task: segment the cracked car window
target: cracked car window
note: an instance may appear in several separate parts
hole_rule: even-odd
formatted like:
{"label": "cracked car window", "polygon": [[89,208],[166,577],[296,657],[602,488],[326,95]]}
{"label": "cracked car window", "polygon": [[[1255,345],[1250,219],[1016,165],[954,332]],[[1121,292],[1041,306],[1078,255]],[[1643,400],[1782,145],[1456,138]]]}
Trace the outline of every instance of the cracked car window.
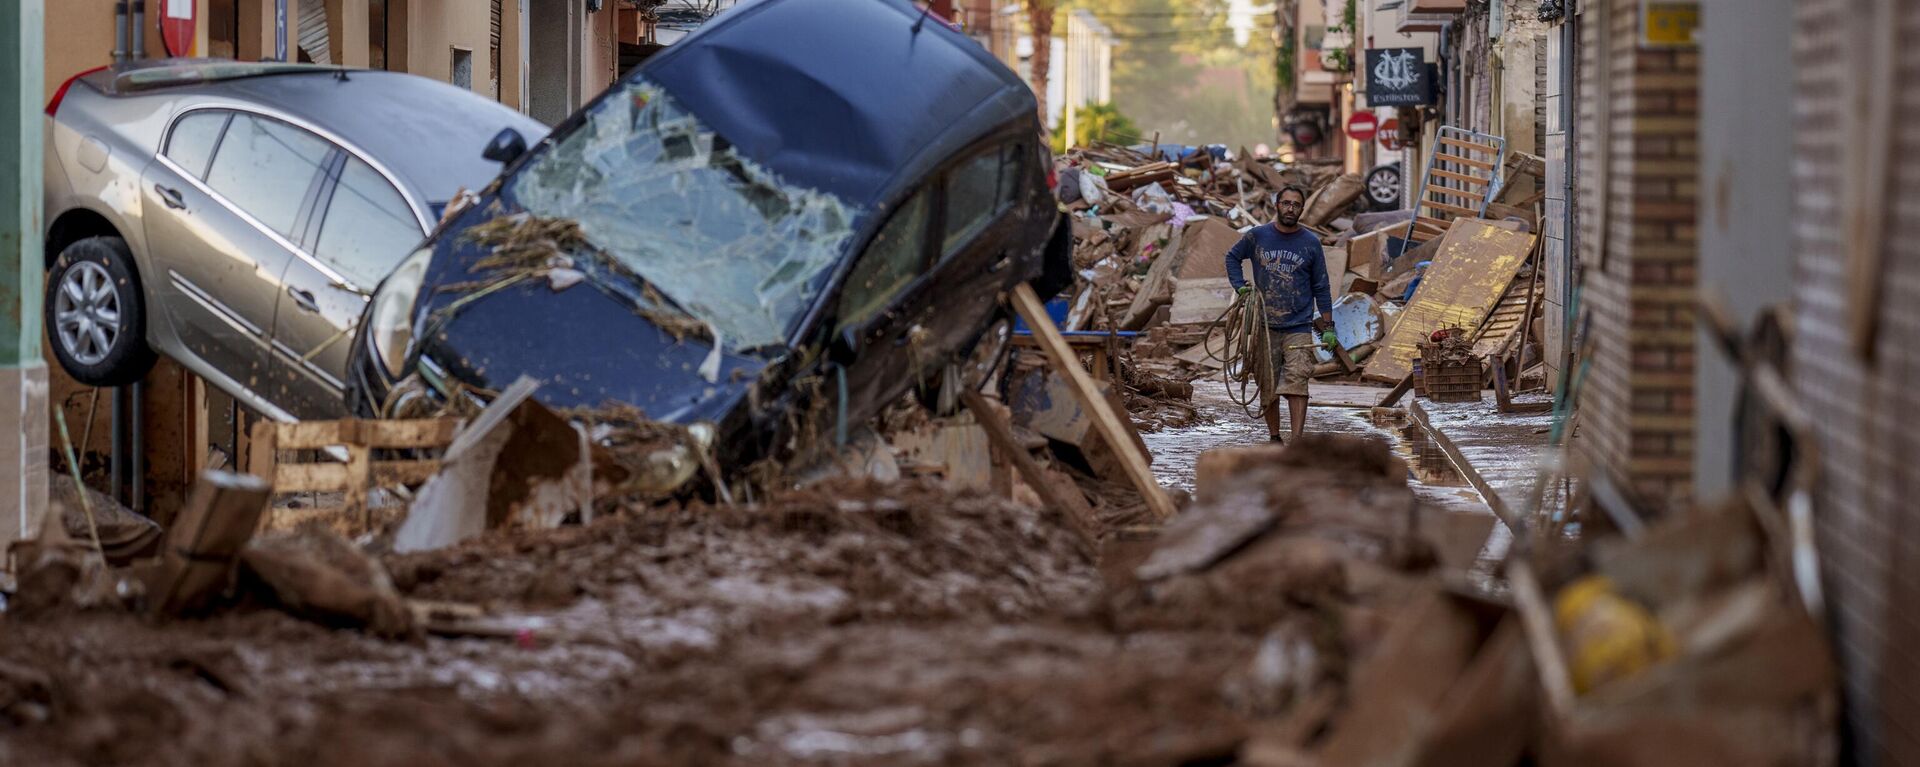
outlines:
{"label": "cracked car window", "polygon": [[831,194],[789,184],[741,153],[658,87],[645,81],[630,83],[595,106],[582,126],[567,135],[508,183],[505,194],[536,216],[573,218],[594,246],[607,253],[718,334],[725,348],[742,349],[781,344],[815,297],[823,277],[841,257],[858,211]]}

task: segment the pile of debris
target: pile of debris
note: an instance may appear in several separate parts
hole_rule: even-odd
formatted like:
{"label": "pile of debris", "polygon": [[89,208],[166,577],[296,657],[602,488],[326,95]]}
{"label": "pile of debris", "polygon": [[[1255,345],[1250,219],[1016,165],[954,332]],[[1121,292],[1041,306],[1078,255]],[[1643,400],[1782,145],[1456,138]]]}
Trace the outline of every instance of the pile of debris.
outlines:
{"label": "pile of debris", "polygon": [[[1278,190],[1292,184],[1310,191],[1301,224],[1321,237],[1334,299],[1332,318],[1341,349],[1316,348],[1318,378],[1398,384],[1413,372],[1414,343],[1440,327],[1465,324],[1477,355],[1512,354],[1521,372],[1538,362],[1535,294],[1540,271],[1532,263],[1539,212],[1490,202],[1486,219],[1462,218],[1442,234],[1414,236],[1412,211],[1367,212],[1358,175],[1340,173],[1337,163],[1305,162],[1288,166],[1246,154],[1222,162],[1201,151],[1180,162],[1162,161],[1121,148],[1102,145],[1070,151],[1061,161],[1059,199],[1072,216],[1078,279],[1067,299],[1063,328],[1070,332],[1109,333],[1122,348],[1119,366],[1159,379],[1194,380],[1232,365],[1221,322],[1236,301],[1222,258],[1247,228],[1273,221]],[[1419,334],[1401,340],[1389,336],[1409,309],[1420,318],[1405,330]],[[1425,292],[1425,310],[1415,309],[1417,288],[1430,281],[1441,285]],[[1509,183],[1532,167],[1516,152]],[[1151,408],[1136,408],[1147,424],[1162,420]],[[1465,278],[1497,274],[1492,281]]]}

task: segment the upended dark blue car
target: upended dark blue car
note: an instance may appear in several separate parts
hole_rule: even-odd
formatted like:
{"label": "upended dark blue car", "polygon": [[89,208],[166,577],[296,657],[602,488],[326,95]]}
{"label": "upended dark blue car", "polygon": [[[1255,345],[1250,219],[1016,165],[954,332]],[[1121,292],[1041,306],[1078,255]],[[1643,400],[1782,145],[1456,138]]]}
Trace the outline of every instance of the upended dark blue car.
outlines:
{"label": "upended dark blue car", "polygon": [[349,406],[364,415],[391,415],[428,401],[501,390],[524,374],[542,382],[536,398],[560,408],[631,404],[661,422],[713,424],[722,461],[758,458],[805,430],[862,422],[969,352],[987,330],[1006,331],[998,294],[1026,280],[1049,296],[1069,281],[1070,230],[1049,196],[1051,162],[1029,88],[978,45],[901,0],[762,0],[742,5],[644,63],[525,153],[504,131],[488,154],[515,158],[477,201],[446,221],[379,287],[356,334]]}

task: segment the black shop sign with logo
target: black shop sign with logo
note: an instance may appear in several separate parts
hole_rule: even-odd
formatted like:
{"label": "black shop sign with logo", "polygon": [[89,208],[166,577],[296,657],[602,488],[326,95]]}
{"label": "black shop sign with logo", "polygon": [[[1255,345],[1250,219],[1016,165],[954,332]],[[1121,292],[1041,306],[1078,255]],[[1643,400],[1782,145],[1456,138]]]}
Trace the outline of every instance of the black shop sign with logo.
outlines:
{"label": "black shop sign with logo", "polygon": [[1417,106],[1431,104],[1434,100],[1433,78],[1428,65],[1424,62],[1422,48],[1376,48],[1366,50],[1365,64],[1366,94],[1368,106]]}

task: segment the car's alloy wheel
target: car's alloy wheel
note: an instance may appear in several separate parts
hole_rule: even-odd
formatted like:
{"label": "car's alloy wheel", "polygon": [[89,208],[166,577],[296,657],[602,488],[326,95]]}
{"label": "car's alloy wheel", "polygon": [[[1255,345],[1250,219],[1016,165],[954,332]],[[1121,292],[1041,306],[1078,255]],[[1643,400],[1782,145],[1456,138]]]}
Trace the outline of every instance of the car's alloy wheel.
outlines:
{"label": "car's alloy wheel", "polygon": [[1367,191],[1369,199],[1378,207],[1385,209],[1397,206],[1401,195],[1401,177],[1397,170],[1390,168],[1380,168],[1372,172],[1367,179]]}
{"label": "car's alloy wheel", "polygon": [[120,301],[112,279],[103,266],[93,262],[79,262],[65,272],[55,292],[54,314],[56,335],[67,353],[84,365],[96,365],[105,360],[122,332],[122,319]]}
{"label": "car's alloy wheel", "polygon": [[90,237],[67,245],[48,273],[43,314],[54,354],[63,369],[79,383],[91,386],[121,386],[143,379],[158,358],[146,340],[144,299],[127,244],[116,237]]}

